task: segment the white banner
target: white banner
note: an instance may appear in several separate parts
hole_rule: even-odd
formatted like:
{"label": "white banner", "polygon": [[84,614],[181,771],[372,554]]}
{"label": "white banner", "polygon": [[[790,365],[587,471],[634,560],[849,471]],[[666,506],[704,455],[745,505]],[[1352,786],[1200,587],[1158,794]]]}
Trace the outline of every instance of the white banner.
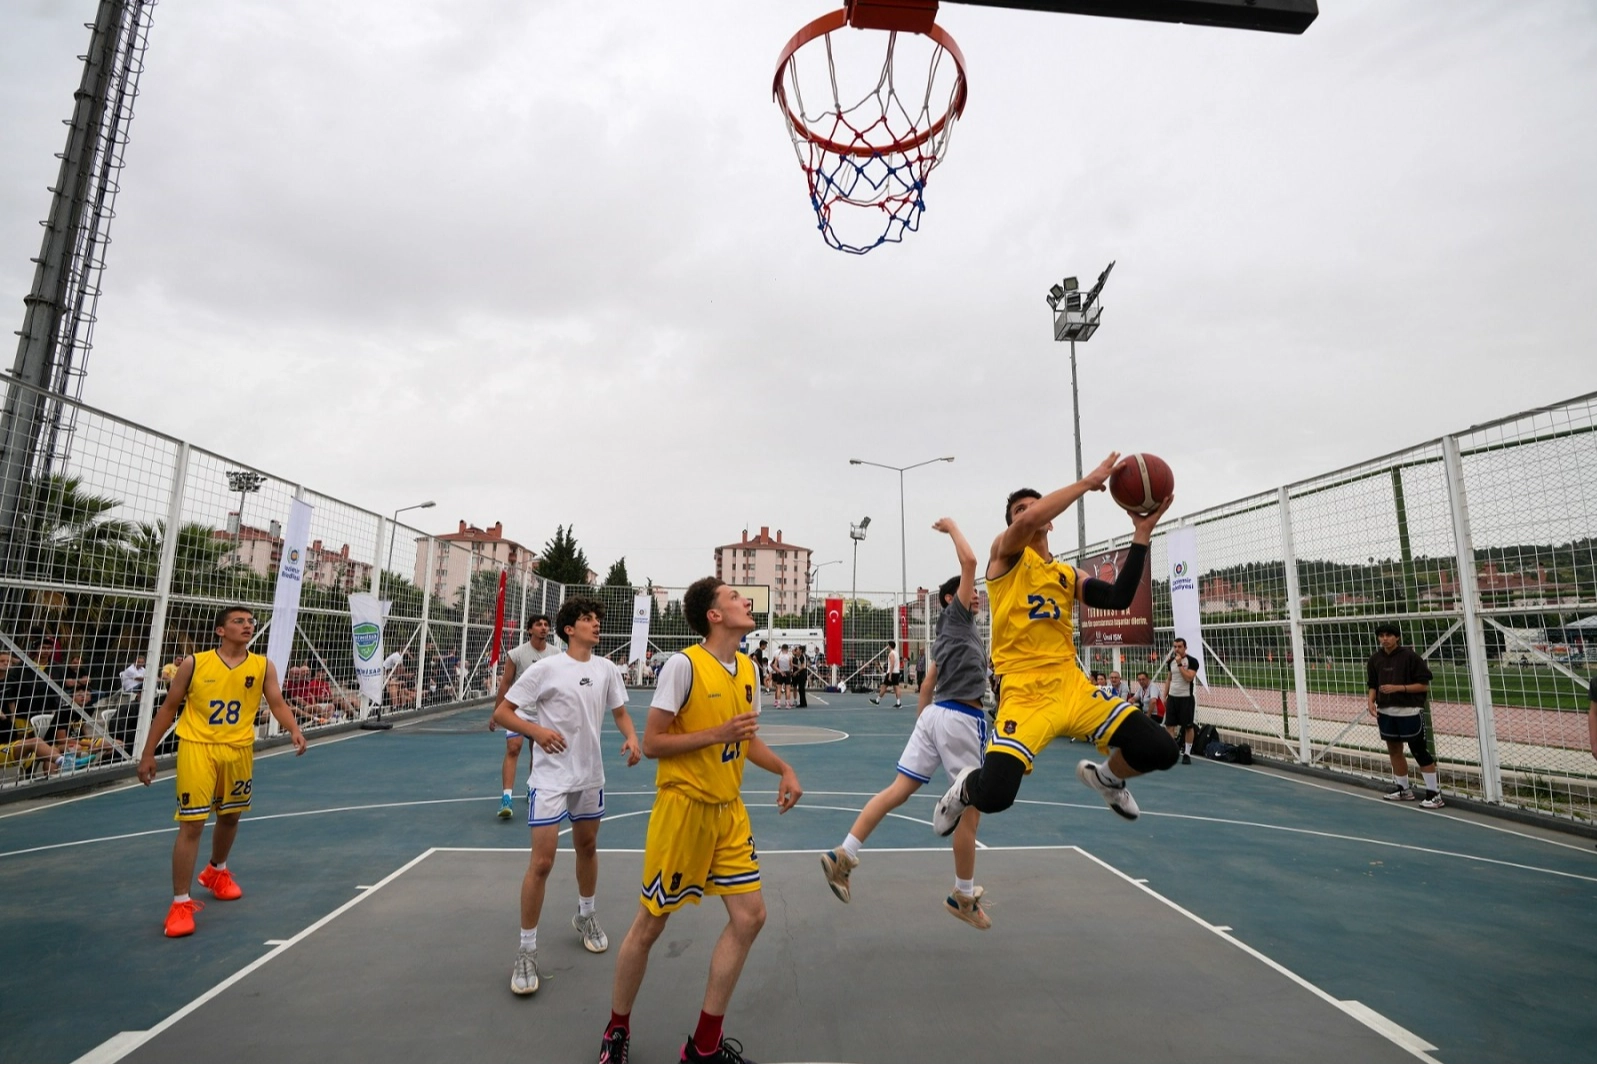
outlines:
{"label": "white banner", "polygon": [[1174,627],[1173,637],[1186,640],[1188,653],[1199,659],[1198,680],[1207,688],[1206,669],[1207,656],[1203,643],[1199,594],[1197,582],[1198,567],[1196,528],[1178,527],[1167,534],[1165,540],[1170,570],[1170,597]]}
{"label": "white banner", "polygon": [[298,498],[291,500],[291,507],[281,547],[280,563],[274,595],[271,626],[266,655],[275,667],[280,683],[286,683],[301,596],[304,568],[304,557],[313,507]]}
{"label": "white banner", "polygon": [[647,657],[647,647],[651,617],[652,595],[643,591],[635,596],[628,662],[633,663]]}
{"label": "white banner", "polygon": [[383,631],[391,603],[379,599],[368,593],[352,593],[348,596],[351,614],[354,667],[362,695],[373,705],[380,706],[383,700],[384,687],[383,650]]}

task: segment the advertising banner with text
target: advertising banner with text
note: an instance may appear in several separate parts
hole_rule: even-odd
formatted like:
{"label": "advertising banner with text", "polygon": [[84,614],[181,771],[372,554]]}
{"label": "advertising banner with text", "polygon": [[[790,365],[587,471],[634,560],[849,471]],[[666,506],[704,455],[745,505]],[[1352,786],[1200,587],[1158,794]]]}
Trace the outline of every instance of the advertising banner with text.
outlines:
{"label": "advertising banner with text", "polygon": [[[1154,643],[1153,606],[1150,569],[1145,565],[1131,605],[1128,610],[1114,611],[1081,606],[1081,644],[1085,647],[1148,647]],[[1117,580],[1126,561],[1128,548],[1088,557],[1080,568],[1083,577],[1093,577],[1112,584]]]}

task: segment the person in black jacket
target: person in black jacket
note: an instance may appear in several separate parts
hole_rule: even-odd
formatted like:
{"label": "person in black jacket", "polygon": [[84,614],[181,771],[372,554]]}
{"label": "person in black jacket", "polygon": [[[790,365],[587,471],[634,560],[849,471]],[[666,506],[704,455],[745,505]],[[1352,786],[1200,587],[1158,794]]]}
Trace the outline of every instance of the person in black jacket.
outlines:
{"label": "person in black jacket", "polygon": [[1432,674],[1426,662],[1411,648],[1402,645],[1400,629],[1394,623],[1386,622],[1377,626],[1376,633],[1380,647],[1370,658],[1367,665],[1368,712],[1376,718],[1381,738],[1386,742],[1394,774],[1394,785],[1383,797],[1394,801],[1411,801],[1417,797],[1410,786],[1407,760],[1403,747],[1407,743],[1423,776],[1426,796],[1419,804],[1425,809],[1437,809],[1445,805],[1441,795],[1435,758],[1429,752],[1422,713]]}

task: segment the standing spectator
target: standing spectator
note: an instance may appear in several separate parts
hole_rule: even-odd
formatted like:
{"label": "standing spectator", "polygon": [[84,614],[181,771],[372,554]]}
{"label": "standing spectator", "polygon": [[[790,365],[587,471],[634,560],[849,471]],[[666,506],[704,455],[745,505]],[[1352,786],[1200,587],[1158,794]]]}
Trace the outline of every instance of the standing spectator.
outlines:
{"label": "standing spectator", "polygon": [[759,683],[762,690],[770,691],[769,670],[767,659],[767,651],[768,641],[760,640],[756,649],[749,656],[758,671]]}
{"label": "standing spectator", "polygon": [[1156,721],[1163,723],[1164,715],[1164,705],[1160,686],[1151,680],[1147,671],[1137,672],[1135,684],[1131,686],[1126,698],[1135,706]]}
{"label": "standing spectator", "polygon": [[1165,662],[1169,669],[1168,692],[1164,724],[1172,738],[1182,745],[1181,764],[1191,765],[1191,752],[1194,739],[1196,702],[1194,683],[1200,664],[1198,659],[1188,653],[1186,640],[1177,637]]}
{"label": "standing spectator", "polygon": [[807,708],[807,689],[809,662],[809,656],[806,649],[803,645],[796,645],[793,652],[794,686],[796,693],[796,707],[801,708]]}
{"label": "standing spectator", "polygon": [[783,643],[778,650],[772,661],[772,678],[775,691],[775,708],[784,708],[792,706],[795,701],[792,691],[793,679],[793,658],[789,645]]}
{"label": "standing spectator", "polygon": [[121,692],[125,695],[136,694],[141,692],[146,673],[144,655],[138,655],[132,664],[127,667],[118,674]]}
{"label": "standing spectator", "polygon": [[1383,797],[1393,801],[1413,800],[1416,796],[1410,786],[1407,760],[1403,749],[1406,742],[1423,776],[1426,794],[1420,805],[1427,809],[1442,808],[1445,804],[1440,793],[1437,766],[1428,748],[1422,712],[1432,674],[1426,662],[1411,648],[1402,645],[1400,629],[1394,623],[1386,622],[1376,626],[1379,649],[1370,656],[1367,666],[1367,710],[1377,721],[1380,736],[1386,743],[1394,775],[1394,785]]}
{"label": "standing spectator", "polygon": [[874,705],[879,705],[888,688],[892,689],[895,701],[895,708],[901,707],[900,688],[903,679],[902,675],[900,654],[896,642],[887,645],[885,671],[877,692],[869,701]]}

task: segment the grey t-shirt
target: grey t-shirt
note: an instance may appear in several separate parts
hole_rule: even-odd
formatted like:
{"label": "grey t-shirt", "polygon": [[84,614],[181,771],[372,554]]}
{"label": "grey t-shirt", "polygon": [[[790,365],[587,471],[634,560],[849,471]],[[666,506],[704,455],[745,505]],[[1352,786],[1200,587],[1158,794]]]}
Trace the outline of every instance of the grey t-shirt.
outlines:
{"label": "grey t-shirt", "polygon": [[931,654],[938,670],[935,691],[936,699],[979,705],[987,688],[986,659],[982,640],[976,629],[974,614],[954,596],[941,612]]}
{"label": "grey t-shirt", "polygon": [[541,651],[533,647],[529,640],[525,642],[510,651],[508,656],[516,668],[516,675],[518,680],[534,662],[562,653],[561,647],[551,639],[546,641],[545,647]]}

